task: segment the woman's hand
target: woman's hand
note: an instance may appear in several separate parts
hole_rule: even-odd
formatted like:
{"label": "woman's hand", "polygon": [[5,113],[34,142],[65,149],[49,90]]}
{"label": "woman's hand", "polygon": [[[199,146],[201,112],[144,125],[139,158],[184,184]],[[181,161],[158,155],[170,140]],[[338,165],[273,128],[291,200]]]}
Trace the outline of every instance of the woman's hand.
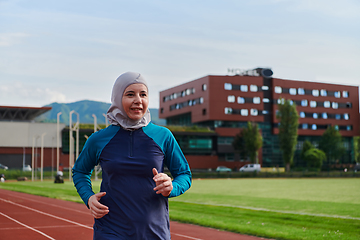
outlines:
{"label": "woman's hand", "polygon": [[156,187],[152,190],[156,191],[156,194],[161,194],[165,197],[168,197],[170,194],[173,188],[172,181],[170,177],[167,174],[163,173],[158,173],[156,169],[154,167],[152,170],[154,175],[153,180],[155,181],[156,185]]}
{"label": "woman's hand", "polygon": [[109,212],[108,207],[104,205],[99,202],[101,198],[102,197],[106,195],[106,192],[100,192],[91,196],[88,201],[88,205],[92,216],[97,219],[101,218]]}

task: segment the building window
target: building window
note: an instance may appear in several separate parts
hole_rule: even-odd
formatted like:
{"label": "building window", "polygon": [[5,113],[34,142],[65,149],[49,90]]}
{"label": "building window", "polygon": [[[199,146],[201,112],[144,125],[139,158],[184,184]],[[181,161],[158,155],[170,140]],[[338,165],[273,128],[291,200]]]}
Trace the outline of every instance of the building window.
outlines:
{"label": "building window", "polygon": [[226,106],[225,110],[225,114],[232,114],[232,108],[227,108]]}
{"label": "building window", "polygon": [[262,114],[265,115],[269,114],[270,113],[266,110],[262,110]]}
{"label": "building window", "polygon": [[250,109],[250,114],[253,116],[257,116],[258,114],[258,110],[256,109]]}
{"label": "building window", "polygon": [[351,125],[347,125],[346,127],[347,131],[351,131],[352,130],[352,126]]}
{"label": "building window", "polygon": [[241,115],[244,116],[248,116],[248,109],[241,109]]}
{"label": "building window", "polygon": [[323,119],[327,119],[328,118],[327,113],[322,113],[322,117]]}
{"label": "building window", "polygon": [[241,84],[240,89],[242,92],[247,92],[248,90],[248,86],[246,85],[242,85]]}
{"label": "building window", "polygon": [[330,101],[325,101],[324,104],[325,109],[326,108],[330,108],[331,104],[330,105]]}
{"label": "building window", "polygon": [[200,97],[199,102],[201,103],[199,104],[203,104],[204,100],[203,97]]}
{"label": "building window", "polygon": [[336,91],[335,90],[334,95],[336,98],[340,98],[340,91]]}
{"label": "building window", "polygon": [[232,145],[232,143],[234,140],[234,138],[232,137],[218,137],[217,142],[219,144],[228,145]]}
{"label": "building window", "polygon": [[277,92],[278,94],[282,93],[282,88],[278,86],[277,85],[274,89],[276,94]]}
{"label": "building window", "polygon": [[257,92],[258,91],[258,87],[255,85],[250,85],[250,91],[253,92]]}
{"label": "building window", "polygon": [[343,91],[343,96],[344,98],[348,98],[349,96],[348,91]]}
{"label": "building window", "polygon": [[225,83],[224,85],[224,89],[227,90],[232,90],[232,84],[228,83]]}
{"label": "building window", "polygon": [[301,101],[301,106],[306,107],[308,105],[308,101],[306,99]]}
{"label": "building window", "polygon": [[277,102],[279,104],[284,104],[285,103],[285,99],[283,97],[282,99],[278,99]]}
{"label": "building window", "polygon": [[341,119],[341,115],[339,114],[335,114],[335,118],[336,120],[340,120]]}
{"label": "building window", "polygon": [[349,114],[347,113],[344,114],[344,119],[347,120],[349,120]]}
{"label": "building window", "polygon": [[269,90],[269,87],[267,86],[263,86],[260,88],[264,91]]}
{"label": "building window", "polygon": [[271,101],[267,98],[264,98],[263,101],[265,103],[269,103]]}
{"label": "building window", "polygon": [[316,119],[318,118],[318,114],[317,113],[313,113],[313,118]]}
{"label": "building window", "polygon": [[239,97],[238,96],[237,101],[239,104],[244,104],[245,102],[245,98],[241,97]]}
{"label": "building window", "polygon": [[338,109],[338,103],[336,102],[332,102],[332,108],[334,109]]}
{"label": "building window", "polygon": [[316,124],[312,124],[312,130],[317,130],[317,125]]}
{"label": "building window", "polygon": [[304,112],[300,112],[299,116],[300,114],[300,118],[305,118],[305,113]]}
{"label": "building window", "polygon": [[226,153],[225,156],[225,161],[234,161],[234,154],[232,153]]}
{"label": "building window", "polygon": [[212,145],[212,140],[210,139],[189,139],[188,142],[188,146],[189,148],[206,149],[211,149]]}
{"label": "building window", "polygon": [[235,102],[235,96],[233,95],[229,95],[228,98],[228,102],[232,102],[230,103]]}
{"label": "building window", "polygon": [[296,95],[296,88],[290,88],[289,91],[290,95]]}
{"label": "building window", "polygon": [[305,95],[305,91],[304,88],[298,88],[298,95]]}
{"label": "building window", "polygon": [[254,97],[253,99],[253,103],[256,104],[260,104],[261,100],[260,97]]}
{"label": "building window", "polygon": [[316,101],[310,101],[310,107],[315,108],[317,106]]}
{"label": "building window", "polygon": [[307,123],[303,123],[302,125],[302,129],[308,129],[308,124]]}
{"label": "building window", "polygon": [[319,90],[314,89],[313,91],[312,89],[312,94],[313,96],[318,97],[319,95]]}
{"label": "building window", "polygon": [[320,95],[323,96],[327,96],[327,91],[325,89],[321,89],[320,91]]}
{"label": "building window", "polygon": [[160,111],[162,114],[164,111],[164,109],[162,107]]}
{"label": "building window", "polygon": [[207,90],[207,85],[205,84],[202,85],[202,90],[205,91]]}
{"label": "building window", "polygon": [[202,115],[206,115],[207,111],[205,108],[202,110]]}
{"label": "building window", "polygon": [[214,127],[216,128],[217,127],[221,127],[223,123],[222,121],[214,121]]}

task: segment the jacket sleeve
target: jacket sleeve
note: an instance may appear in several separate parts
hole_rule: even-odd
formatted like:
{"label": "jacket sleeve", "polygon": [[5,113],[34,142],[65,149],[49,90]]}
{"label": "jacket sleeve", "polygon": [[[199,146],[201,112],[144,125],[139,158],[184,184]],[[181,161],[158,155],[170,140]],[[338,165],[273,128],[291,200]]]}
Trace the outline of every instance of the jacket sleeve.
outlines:
{"label": "jacket sleeve", "polygon": [[190,168],[186,159],[176,140],[169,130],[167,137],[167,141],[165,143],[165,150],[164,148],[165,156],[165,162],[173,177],[173,189],[168,197],[174,197],[178,196],[182,194],[189,189],[191,185],[192,179]]}
{"label": "jacket sleeve", "polygon": [[88,200],[94,193],[92,189],[91,177],[94,167],[98,164],[99,160],[99,156],[96,141],[96,134],[92,134],[86,142],[81,152],[72,169],[72,175],[73,181],[78,193],[85,204],[88,206]]}

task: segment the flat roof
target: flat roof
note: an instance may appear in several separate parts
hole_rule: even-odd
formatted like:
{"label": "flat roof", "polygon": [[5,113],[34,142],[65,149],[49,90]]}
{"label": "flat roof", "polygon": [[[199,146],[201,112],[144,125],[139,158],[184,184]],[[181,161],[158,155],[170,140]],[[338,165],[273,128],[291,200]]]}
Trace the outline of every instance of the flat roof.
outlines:
{"label": "flat roof", "polygon": [[31,121],[42,114],[52,109],[52,107],[31,107],[11,106],[0,106],[0,121]]}

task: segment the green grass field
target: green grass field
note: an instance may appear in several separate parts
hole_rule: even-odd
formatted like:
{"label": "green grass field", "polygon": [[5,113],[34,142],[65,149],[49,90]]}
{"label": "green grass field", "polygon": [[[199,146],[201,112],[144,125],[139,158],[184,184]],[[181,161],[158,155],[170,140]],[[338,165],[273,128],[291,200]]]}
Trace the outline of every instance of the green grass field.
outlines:
{"label": "green grass field", "polygon": [[[268,238],[283,239],[360,239],[360,179],[356,178],[316,179],[250,179],[223,179],[193,180],[193,185],[184,195],[170,199],[170,219],[185,222],[246,234]],[[63,184],[55,184],[49,181],[39,182],[11,182],[0,183],[0,188],[30,193],[55,198],[78,202],[82,202],[71,183],[67,181]],[[94,182],[94,190],[98,192],[100,182]]]}

